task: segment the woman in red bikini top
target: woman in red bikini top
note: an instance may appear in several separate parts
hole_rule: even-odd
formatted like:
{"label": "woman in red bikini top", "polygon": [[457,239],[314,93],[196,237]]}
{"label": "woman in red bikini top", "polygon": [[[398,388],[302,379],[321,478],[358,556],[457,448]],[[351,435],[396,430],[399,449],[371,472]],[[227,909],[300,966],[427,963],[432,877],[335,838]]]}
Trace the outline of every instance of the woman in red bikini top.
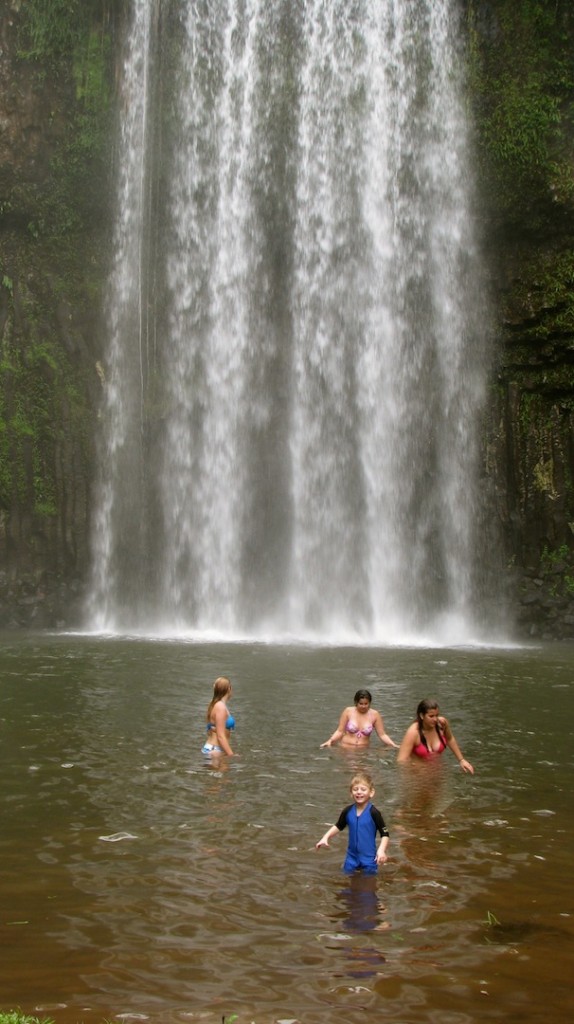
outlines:
{"label": "woman in red bikini top", "polygon": [[447,719],[439,714],[438,702],[430,700],[422,700],[417,707],[416,719],[407,730],[401,743],[397,757],[398,763],[406,763],[413,757],[425,760],[434,760],[441,755],[447,747],[453,752],[464,772],[474,773],[474,768],[463,756],[451,729]]}
{"label": "woman in red bikini top", "polygon": [[382,742],[391,747],[398,748],[398,746],[385,731],[384,721],[379,712],[371,708],[372,698],[371,693],[365,689],[359,689],[354,696],[354,706],[349,706],[343,710],[337,728],[328,740],[321,744],[321,747],[329,747],[340,741],[342,747],[353,748],[361,747],[365,748],[369,746],[370,736],[374,730]]}

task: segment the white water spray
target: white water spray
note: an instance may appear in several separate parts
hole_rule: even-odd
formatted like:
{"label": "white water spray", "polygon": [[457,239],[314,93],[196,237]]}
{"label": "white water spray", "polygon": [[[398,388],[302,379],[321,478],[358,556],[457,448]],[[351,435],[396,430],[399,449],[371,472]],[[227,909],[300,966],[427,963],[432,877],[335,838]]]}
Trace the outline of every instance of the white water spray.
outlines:
{"label": "white water spray", "polygon": [[[183,17],[162,22],[150,0],[136,0],[125,70],[125,95],[133,94],[122,136],[116,259],[110,294],[110,329],[100,497],[95,526],[91,621],[97,628],[181,631],[383,641],[438,635],[444,621],[453,620],[461,643],[478,630],[480,541],[477,530],[477,437],[487,367],[481,270],[473,236],[468,137],[455,3],[450,0],[304,0],[222,0],[215,4],[187,3]],[[141,302],[154,329],[154,358],[141,369]],[[150,54],[162,88],[154,90],[153,122],[163,124],[161,141],[147,128]],[[142,269],[142,251],[154,269]],[[153,175],[162,185],[153,198]]]}

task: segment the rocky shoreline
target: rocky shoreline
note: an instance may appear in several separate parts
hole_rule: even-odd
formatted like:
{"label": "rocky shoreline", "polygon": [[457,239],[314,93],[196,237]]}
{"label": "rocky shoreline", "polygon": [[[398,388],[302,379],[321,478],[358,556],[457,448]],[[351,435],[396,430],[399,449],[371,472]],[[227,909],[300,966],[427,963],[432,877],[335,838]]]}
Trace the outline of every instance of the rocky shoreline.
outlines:
{"label": "rocky shoreline", "polygon": [[85,585],[77,578],[67,580],[62,577],[45,575],[39,580],[31,576],[25,576],[10,580],[5,572],[0,572],[0,629],[15,630],[58,630],[80,628],[83,623],[84,615]]}
{"label": "rocky shoreline", "polygon": [[574,640],[574,571],[566,562],[558,561],[551,565],[527,568],[514,574],[514,585],[512,589],[515,596],[512,602],[517,637],[526,639],[553,640]]}

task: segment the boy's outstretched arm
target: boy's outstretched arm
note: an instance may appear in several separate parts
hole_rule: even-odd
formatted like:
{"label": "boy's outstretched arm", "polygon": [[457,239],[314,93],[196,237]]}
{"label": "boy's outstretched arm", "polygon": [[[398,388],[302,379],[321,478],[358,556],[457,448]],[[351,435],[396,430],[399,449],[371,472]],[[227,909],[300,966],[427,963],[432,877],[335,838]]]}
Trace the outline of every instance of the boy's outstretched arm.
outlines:
{"label": "boy's outstretched arm", "polygon": [[338,834],[340,830],[338,829],[336,825],[332,825],[328,830],[323,836],[316,844],[316,848],[327,847],[329,846],[329,839]]}

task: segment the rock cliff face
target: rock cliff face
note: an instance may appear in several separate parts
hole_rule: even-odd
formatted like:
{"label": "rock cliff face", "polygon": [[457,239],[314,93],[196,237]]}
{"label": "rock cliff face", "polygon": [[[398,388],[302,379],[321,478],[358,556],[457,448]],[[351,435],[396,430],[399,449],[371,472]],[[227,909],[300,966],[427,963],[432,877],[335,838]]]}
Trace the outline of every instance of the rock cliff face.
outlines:
{"label": "rock cliff face", "polygon": [[[75,27],[65,18],[59,22],[57,15],[66,5],[43,6],[12,0],[4,5],[0,36],[0,624],[52,625],[70,620],[87,566],[94,427],[100,387],[97,369],[101,348],[100,308],[106,244],[105,223],[109,216],[105,163],[110,159],[98,136],[107,122],[106,91],[101,89],[97,105],[88,78],[97,62],[89,48],[93,37],[111,34],[105,5],[85,3],[83,29],[62,40],[57,31]],[[30,15],[37,9],[53,19],[44,24]]]}
{"label": "rock cliff face", "polygon": [[485,474],[494,491],[496,508],[505,543],[508,577],[515,604],[518,629],[523,635],[573,638],[574,558],[573,414],[574,410],[574,149],[572,51],[574,40],[574,10],[567,2],[550,3],[533,0],[484,0],[464,5],[473,54],[472,99],[475,109],[483,195],[483,219],[495,315],[496,376],[492,383],[492,402],[485,446]]}
{"label": "rock cliff face", "polygon": [[[0,625],[49,626],[77,623],[89,563],[90,489],[94,476],[94,446],[104,350],[101,318],[111,222],[110,171],[113,155],[113,92],[119,58],[117,22],[125,6],[118,0],[85,0],[80,4],[6,0],[0,27]],[[504,566],[516,612],[517,631],[525,636],[574,637],[574,84],[570,60],[574,47],[574,12],[567,0],[459,0],[469,37],[471,98],[475,111],[482,197],[479,213],[491,275],[496,359],[488,418],[484,428],[484,474],[495,520],[504,538]]]}

